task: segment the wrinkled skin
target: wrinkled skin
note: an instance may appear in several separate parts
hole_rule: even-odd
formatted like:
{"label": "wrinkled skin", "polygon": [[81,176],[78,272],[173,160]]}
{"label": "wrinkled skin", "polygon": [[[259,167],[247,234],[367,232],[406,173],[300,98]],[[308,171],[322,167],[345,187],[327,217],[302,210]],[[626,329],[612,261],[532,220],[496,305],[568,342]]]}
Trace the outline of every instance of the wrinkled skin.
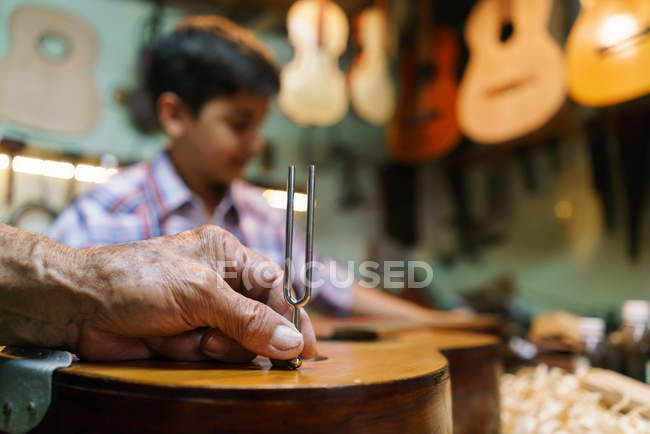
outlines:
{"label": "wrinkled skin", "polygon": [[[292,349],[277,348],[270,343],[275,326],[283,324],[291,328],[291,308],[284,300],[282,293],[282,271],[259,255],[241,245],[235,237],[215,227],[203,228],[173,236],[88,250],[97,286],[106,297],[102,298],[95,316],[84,321],[80,330],[77,351],[80,356],[91,359],[125,359],[150,357],[159,354],[178,360],[199,360],[207,356],[226,361],[248,361],[258,354],[279,359],[289,359],[302,353],[307,359],[316,355],[315,337],[306,312],[302,317],[304,343]],[[219,261],[230,261],[226,266]]]}
{"label": "wrinkled skin", "polygon": [[[1,240],[2,247],[23,246],[23,258],[2,257],[6,272],[0,276],[0,294],[7,294],[0,306],[0,325],[5,326],[0,343],[60,347],[67,349],[88,360],[119,360],[148,358],[160,355],[173,359],[191,361],[211,358],[229,362],[248,362],[257,354],[281,360],[288,360],[300,354],[305,358],[316,357],[316,340],[308,315],[303,310],[301,335],[297,333],[290,320],[293,308],[284,301],[282,290],[282,270],[240,243],[234,236],[216,226],[206,226],[177,235],[84,250],[70,249],[45,238],[28,235],[11,228],[12,235]],[[278,326],[294,338],[278,342],[274,332]]]}

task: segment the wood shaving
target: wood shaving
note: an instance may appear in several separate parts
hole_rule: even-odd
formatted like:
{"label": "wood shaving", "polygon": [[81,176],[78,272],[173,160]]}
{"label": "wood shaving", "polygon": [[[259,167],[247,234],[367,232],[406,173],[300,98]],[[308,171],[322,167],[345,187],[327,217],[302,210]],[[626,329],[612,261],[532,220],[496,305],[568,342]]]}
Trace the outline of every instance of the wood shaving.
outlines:
{"label": "wood shaving", "polygon": [[626,398],[610,407],[604,404],[600,393],[587,390],[581,384],[579,371],[574,375],[557,368],[550,369],[544,365],[540,365],[535,368],[521,370],[516,375],[506,374],[501,379],[501,426],[503,434],[576,434],[581,433],[624,434],[639,434],[650,433],[650,420],[641,415],[643,408],[639,407],[625,413],[621,411],[630,401]]}

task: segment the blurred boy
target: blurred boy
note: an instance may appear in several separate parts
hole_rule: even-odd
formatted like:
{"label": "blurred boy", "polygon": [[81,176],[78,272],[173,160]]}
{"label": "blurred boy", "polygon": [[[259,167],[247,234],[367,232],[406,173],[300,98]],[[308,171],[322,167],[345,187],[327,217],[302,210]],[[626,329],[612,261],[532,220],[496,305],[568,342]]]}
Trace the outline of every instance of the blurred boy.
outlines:
{"label": "blurred boy", "polygon": [[[83,248],[118,243],[176,233],[206,224],[218,225],[236,235],[242,243],[280,265],[283,261],[284,235],[284,213],[269,206],[261,195],[261,190],[240,180],[249,160],[260,152],[263,146],[260,131],[272,99],[279,89],[279,77],[270,51],[250,32],[221,17],[213,16],[194,16],[183,20],[171,34],[160,41],[152,53],[148,84],[160,125],[168,139],[168,148],[148,163],[137,164],[123,171],[106,183],[79,197],[55,222],[49,236],[72,247]],[[441,318],[432,311],[360,285],[355,281],[335,285],[328,273],[332,260],[315,255],[313,260],[325,265],[314,269],[314,281],[323,280],[325,284],[315,288],[312,305],[334,314],[360,313],[397,316],[422,320]],[[294,244],[295,265],[304,260],[304,234],[297,232]],[[301,279],[295,278],[293,284],[297,291],[302,291]],[[348,273],[338,268],[339,279]]]}

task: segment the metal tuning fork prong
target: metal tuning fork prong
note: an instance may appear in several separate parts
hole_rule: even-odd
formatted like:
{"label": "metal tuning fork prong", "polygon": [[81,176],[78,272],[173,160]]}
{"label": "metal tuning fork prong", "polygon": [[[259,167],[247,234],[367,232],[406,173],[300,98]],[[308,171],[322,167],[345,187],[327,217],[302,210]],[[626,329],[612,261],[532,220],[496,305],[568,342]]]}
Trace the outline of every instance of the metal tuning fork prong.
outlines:
{"label": "metal tuning fork prong", "polygon": [[[311,297],[314,219],[315,183],[315,166],[310,164],[309,168],[307,194],[307,218],[306,235],[305,258],[305,275],[304,294],[300,299],[296,299],[292,293],[291,280],[293,236],[294,201],[295,179],[295,166],[291,165],[288,170],[287,189],[286,223],[285,230],[285,253],[283,289],[285,299],[289,304],[293,306],[293,323],[297,330],[300,331],[300,316],[301,308],[305,306],[309,301]],[[289,367],[295,369],[301,366],[302,362],[301,357],[297,357],[288,361]]]}

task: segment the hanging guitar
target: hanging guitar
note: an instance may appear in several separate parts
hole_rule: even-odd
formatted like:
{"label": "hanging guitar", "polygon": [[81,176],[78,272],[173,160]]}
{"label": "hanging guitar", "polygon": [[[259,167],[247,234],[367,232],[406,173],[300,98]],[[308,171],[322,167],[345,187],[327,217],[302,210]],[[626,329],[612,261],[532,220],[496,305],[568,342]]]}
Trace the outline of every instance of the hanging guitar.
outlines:
{"label": "hanging guitar", "polygon": [[462,132],[477,143],[494,144],[517,139],[542,127],[559,111],[565,100],[563,52],[548,32],[547,25],[551,10],[551,0],[480,0],[471,12],[465,27],[465,38],[470,50],[470,57],[459,88],[458,117]]}
{"label": "hanging guitar", "polygon": [[[106,433],[127,432],[150,433],[170,432],[177,433],[343,433],[431,433],[450,434],[452,430],[450,385],[447,363],[443,356],[430,345],[431,333],[415,332],[370,342],[324,342],[319,345],[321,357],[304,361],[300,369],[292,371],[273,369],[269,360],[259,358],[246,365],[229,365],[212,362],[183,363],[158,360],[105,363],[73,362],[71,366],[56,370],[53,377],[52,400],[49,410],[34,433]],[[6,351],[0,354],[0,363],[7,363],[7,358],[23,358],[26,354]],[[33,408],[34,417],[41,408]]]}
{"label": "hanging guitar", "polygon": [[367,8],[358,15],[355,21],[355,34],[357,42],[361,47],[361,51],[356,57],[348,75],[351,103],[359,117],[375,125],[382,125],[390,120],[395,110],[395,89],[389,69],[388,47],[389,43],[389,25],[385,0],[380,4]]}
{"label": "hanging guitar", "polygon": [[80,134],[87,131],[95,125],[100,111],[100,102],[92,74],[93,64],[96,54],[96,40],[92,29],[78,18],[58,8],[31,6],[22,6],[11,15],[10,51],[0,63],[0,115],[21,125],[55,133]]}
{"label": "hanging guitar", "polygon": [[570,32],[566,45],[568,86],[571,97],[579,103],[590,106],[606,106],[634,99],[650,93],[650,4],[646,1],[635,1],[599,0],[597,1],[583,1],[579,14]]}
{"label": "hanging guitar", "polygon": [[449,153],[456,145],[461,137],[456,118],[456,105],[457,83],[455,76],[458,48],[458,42],[452,29],[444,28],[432,29],[433,20],[430,0],[419,0],[417,11],[418,17],[414,48],[405,54],[401,60],[399,98],[395,116],[388,130],[389,153],[397,160],[408,163],[423,162]]}
{"label": "hanging guitar", "polygon": [[280,79],[281,85],[278,101],[280,109],[290,118],[300,125],[328,126],[339,121],[345,116],[348,109],[348,97],[345,76],[338,66],[338,57],[346,50],[348,34],[348,21],[342,9],[332,1],[324,0],[298,0],[289,9],[287,17],[288,38],[294,49],[294,57],[282,70]]}

